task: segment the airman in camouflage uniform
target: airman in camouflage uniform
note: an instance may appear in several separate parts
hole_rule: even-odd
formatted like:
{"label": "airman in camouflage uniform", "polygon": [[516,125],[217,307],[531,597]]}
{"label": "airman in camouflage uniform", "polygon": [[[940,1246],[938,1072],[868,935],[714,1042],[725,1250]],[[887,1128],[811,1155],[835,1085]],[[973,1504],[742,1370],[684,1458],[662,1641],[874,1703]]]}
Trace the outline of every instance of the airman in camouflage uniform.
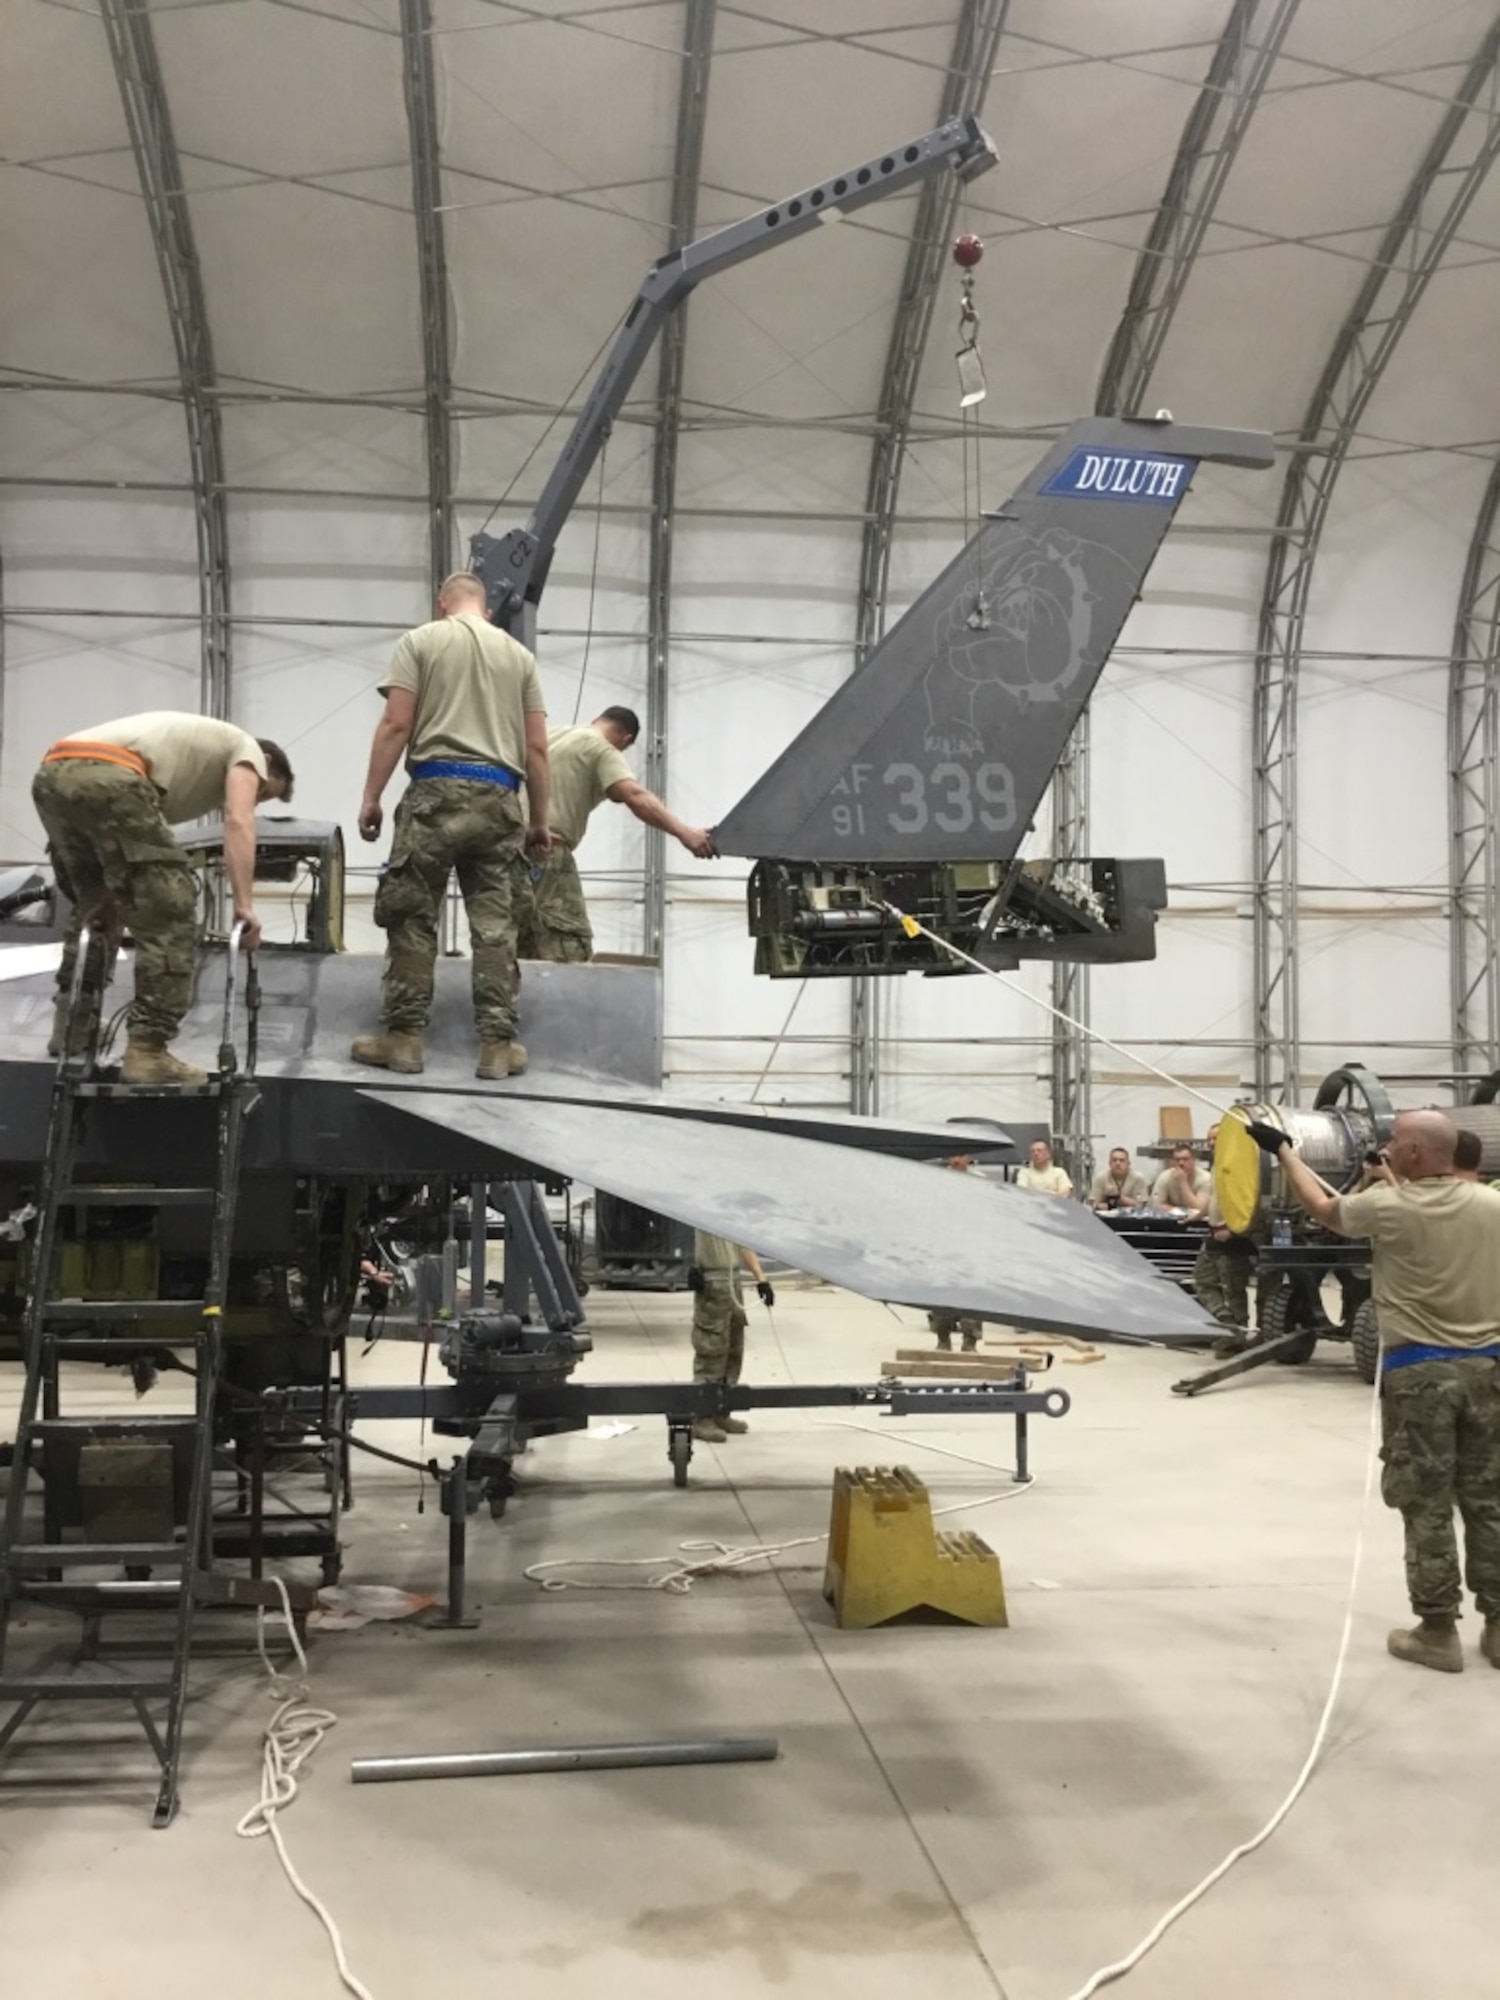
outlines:
{"label": "airman in camouflage uniform", "polygon": [[[170,828],[216,811],[224,814],[224,860],[245,950],[257,949],[262,935],[254,906],[255,806],[269,799],[290,797],[294,778],[284,751],[226,721],[176,711],[152,711],[96,726],[51,746],[33,780],[32,798],[45,830],[59,886],[72,905],[58,978],[51,1053],[83,1054],[92,1047],[121,930],[128,927],[134,943],[135,984],[120,1075],[126,1083],[200,1086],[207,1073],[173,1056],[169,1047],[191,1002],[198,938],[197,886],[193,871]],[[70,998],[82,928],[88,923],[97,940],[83,971],[77,1015],[69,1020]]]}
{"label": "airman in camouflage uniform", "polygon": [[516,794],[483,782],[437,778],[410,786],[396,811],[392,855],[377,890],[373,917],[388,939],[382,986],[382,1017],[388,1033],[422,1036],[430,1012],[440,912],[450,874],[457,871],[472,937],[472,992],[480,1042],[513,1042],[516,1033],[519,979],[512,904],[513,866],[523,838],[523,816]]}
{"label": "airman in camouflage uniform", "polygon": [[[1381,1385],[1384,1422],[1382,1498],[1404,1518],[1407,1585],[1412,1606],[1423,1621],[1445,1621],[1450,1630],[1462,1604],[1463,1589],[1454,1524],[1455,1503],[1464,1523],[1468,1580],[1488,1633],[1500,1634],[1500,1361],[1464,1358],[1428,1361],[1391,1371]],[[1500,1666],[1500,1647],[1491,1647],[1489,1658]]]}
{"label": "airman in camouflage uniform", "polygon": [[[748,1322],[743,1303],[741,1265],[749,1270],[764,1303],[770,1308],[775,1296],[754,1251],[709,1232],[697,1229],[694,1244],[694,1307],[692,1329],[695,1380],[731,1385],[739,1380],[743,1364],[744,1340]],[[722,1407],[716,1414],[702,1418],[694,1425],[694,1436],[702,1441],[721,1444],[729,1435],[745,1433],[749,1426]]]}
{"label": "airman in camouflage uniform", "polygon": [[513,859],[513,879],[517,919],[517,952],[520,958],[565,963],[586,963],[593,955],[593,934],[574,854],[554,833],[552,847],[546,856],[536,859],[519,853]]}
{"label": "airman in camouflage uniform", "polygon": [[976,1317],[938,1309],[927,1312],[928,1329],[936,1336],[936,1346],[939,1351],[951,1351],[953,1333],[960,1333],[963,1353],[977,1353],[983,1323]]}
{"label": "airman in camouflage uniform", "polygon": [[[411,1075],[425,1068],[423,1039],[432,1001],[439,918],[449,877],[456,871],[471,927],[473,1004],[480,1046],[476,1075],[494,1081],[525,1071],[526,1053],[516,1038],[519,985],[513,900],[516,857],[523,849],[541,859],[547,853],[548,767],[544,703],[533,655],[486,620],[484,586],[477,577],[461,571],[445,580],[438,597],[439,618],[403,636],[381,689],[387,704],[375,735],[358,823],[364,839],[378,839],[383,819],[380,797],[404,754],[410,784],[396,812],[394,845],[375,900],[375,921],[387,934],[380,1033],[356,1037],[350,1052],[355,1061]],[[524,776],[530,808],[529,824],[517,796]]]}
{"label": "airman in camouflage uniform", "polygon": [[623,754],[639,737],[639,717],[628,707],[611,706],[587,724],[552,731],[548,737],[550,851],[544,856],[518,857],[514,876],[519,955],[523,958],[572,963],[587,962],[593,955],[593,935],[574,852],[584,835],[590,815],[605,800],[624,804],[640,821],[668,832],[696,857],[709,858],[716,852],[709,829],[686,825],[633,776]]}
{"label": "airman in camouflage uniform", "polygon": [[[951,1351],[953,1333],[960,1333],[963,1353],[976,1353],[983,1324],[978,1317],[954,1312],[946,1309],[932,1309],[927,1312],[928,1329],[934,1334],[937,1351]],[[955,1173],[969,1174],[974,1171],[973,1155],[955,1155],[936,1163]]]}
{"label": "airman in camouflage uniform", "polygon": [[1465,1660],[1456,1627],[1463,1589],[1453,1515],[1456,1508],[1463,1521],[1468,1585],[1485,1622],[1478,1646],[1482,1657],[1500,1668],[1500,1192],[1453,1176],[1456,1127],[1441,1111],[1399,1113],[1387,1143],[1385,1177],[1358,1192],[1334,1196],[1295,1153],[1285,1133],[1267,1123],[1251,1122],[1250,1136],[1279,1162],[1291,1191],[1315,1221],[1345,1236],[1369,1239],[1372,1247],[1372,1288],[1381,1338],[1382,1493],[1403,1516],[1408,1591],[1419,1625],[1389,1633],[1388,1650],[1400,1660],[1447,1672],[1461,1671]]}

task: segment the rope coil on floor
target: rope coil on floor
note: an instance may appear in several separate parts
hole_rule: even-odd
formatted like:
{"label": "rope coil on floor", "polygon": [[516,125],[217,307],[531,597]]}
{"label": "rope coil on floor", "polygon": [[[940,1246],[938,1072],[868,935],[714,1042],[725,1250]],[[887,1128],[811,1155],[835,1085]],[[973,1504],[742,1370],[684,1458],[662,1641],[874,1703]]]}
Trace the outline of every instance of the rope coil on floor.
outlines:
{"label": "rope coil on floor", "polygon": [[[707,1576],[732,1573],[800,1548],[822,1545],[829,1538],[826,1531],[773,1544],[736,1545],[713,1540],[691,1540],[680,1543],[674,1555],[625,1558],[566,1558],[545,1560],[527,1566],[522,1574],[545,1591],[584,1590],[659,1590],[674,1594],[688,1594],[696,1582]],[[1035,1480],[1000,1492],[933,1510],[935,1519],[1017,1497],[1032,1489]],[[1007,1467],[913,1437],[908,1444],[993,1471],[1011,1471]],[[652,1569],[658,1573],[640,1580],[624,1579],[613,1581],[551,1573],[574,1570],[632,1570]],[[886,1438],[888,1433],[876,1427],[847,1420],[834,1420],[819,1427],[839,1427]]]}
{"label": "rope coil on floor", "polygon": [[310,1703],[306,1652],[296,1629],[286,1584],[278,1577],[271,1579],[281,1598],[280,1613],[297,1662],[300,1677],[293,1682],[281,1674],[270,1659],[265,1644],[266,1612],[264,1606],[257,1610],[257,1650],[268,1677],[268,1693],[278,1704],[264,1732],[260,1797],[235,1825],[236,1836],[247,1839],[269,1837],[291,1887],[320,1921],[332,1948],[340,1981],[355,2000],[374,2000],[370,1991],[350,1969],[338,1925],[324,1904],[300,1877],[290,1857],[278,1823],[278,1815],[297,1799],[301,1773],[338,1719],[334,1712]]}

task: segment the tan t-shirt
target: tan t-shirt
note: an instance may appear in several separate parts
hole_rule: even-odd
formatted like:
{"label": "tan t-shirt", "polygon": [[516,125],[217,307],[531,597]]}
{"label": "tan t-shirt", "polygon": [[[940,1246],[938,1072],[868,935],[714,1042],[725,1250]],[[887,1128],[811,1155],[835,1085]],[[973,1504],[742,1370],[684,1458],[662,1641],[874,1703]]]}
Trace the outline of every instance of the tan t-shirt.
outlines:
{"label": "tan t-shirt", "polygon": [[1195,1164],[1190,1182],[1176,1167],[1168,1167],[1156,1178],[1151,1191],[1151,1201],[1162,1205],[1185,1208],[1191,1205],[1187,1198],[1190,1193],[1195,1198],[1211,1197],[1213,1192],[1212,1174],[1201,1165]]}
{"label": "tan t-shirt", "polygon": [[1019,1169],[1016,1178],[1016,1185],[1024,1189],[1056,1195],[1071,1194],[1073,1185],[1065,1170],[1055,1164],[1039,1169],[1028,1164]]}
{"label": "tan t-shirt", "polygon": [[571,726],[554,731],[549,734],[549,823],[551,831],[575,847],[584,836],[589,815],[607,797],[611,786],[634,777],[623,755],[601,732],[591,726]]}
{"label": "tan t-shirt", "polygon": [[1111,1198],[1132,1202],[1145,1202],[1148,1196],[1147,1184],[1143,1175],[1132,1169],[1127,1174],[1123,1182],[1117,1182],[1107,1170],[1095,1176],[1091,1189],[1090,1200],[1093,1206],[1099,1206]]}
{"label": "tan t-shirt", "polygon": [[731,1240],[698,1228],[694,1238],[694,1261],[710,1282],[731,1287],[738,1296],[741,1290],[742,1257],[739,1247]]}
{"label": "tan t-shirt", "polygon": [[266,758],[256,739],[233,723],[173,710],[142,713],[70,734],[68,741],[100,741],[133,750],[145,761],[151,780],[162,794],[163,818],[175,825],[224,810],[226,775],[235,764],[248,764],[263,781],[267,775]]}
{"label": "tan t-shirt", "polygon": [[525,714],[546,711],[534,657],[525,647],[476,613],[462,613],[425,624],[402,636],[379,692],[400,688],[416,695],[416,717],[407,752],[407,766],[434,758],[504,765],[524,779],[526,768]]}
{"label": "tan t-shirt", "polygon": [[1338,1198],[1330,1224],[1340,1234],[1372,1241],[1372,1288],[1382,1344],[1387,1347],[1416,1343],[1463,1348],[1500,1344],[1500,1193],[1479,1184],[1443,1176],[1373,1186]]}

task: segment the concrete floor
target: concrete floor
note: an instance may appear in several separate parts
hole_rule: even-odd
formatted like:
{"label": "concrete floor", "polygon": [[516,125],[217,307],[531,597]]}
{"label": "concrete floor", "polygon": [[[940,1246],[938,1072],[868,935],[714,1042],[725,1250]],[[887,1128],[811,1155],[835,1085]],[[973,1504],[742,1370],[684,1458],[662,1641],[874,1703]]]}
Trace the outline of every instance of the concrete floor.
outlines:
{"label": "concrete floor", "polygon": [[[1338,1348],[1303,1369],[1272,1368],[1190,1404],[1167,1393],[1185,1360],[1136,1350],[1061,1371],[1074,1411],[1035,1428],[1036,1486],[960,1517],[1001,1551],[1013,1624],[1005,1631],[918,1627],[841,1634],[821,1600],[821,1549],[796,1550],[767,1572],[701,1582],[691,1593],[542,1594],[522,1566],[560,1556],[673,1554],[683,1539],[783,1540],[825,1528],[831,1470],[840,1463],[906,1461],[930,1480],[939,1505],[1007,1491],[1004,1477],[923,1450],[931,1442],[1008,1464],[1008,1425],[985,1419],[884,1423],[878,1442],[815,1412],[759,1417],[750,1436],[696,1454],[690,1490],[672,1491],[656,1419],[621,1437],[552,1439],[525,1460],[526,1491],[503,1526],[475,1523],[470,1570],[483,1628],[454,1635],[381,1624],[314,1643],[313,1694],[342,1718],[283,1824],[292,1856],[341,1921],[352,1960],[378,2000],[519,1980],[534,2000],[783,1996],[1064,2000],[1269,1815],[1304,1759],[1334,1664],[1362,1484],[1368,1399]],[[1471,1655],[1462,1679],[1389,1661],[1383,1635],[1404,1610],[1396,1522],[1373,1502],[1348,1678],[1323,1765],[1284,1829],[1187,1917],[1122,1989],[1142,2000],[1305,2000],[1493,1990],[1500,1678]],[[150,1759],[124,1722],[53,1711],[11,1750],[0,1773],[0,1964],[7,1990],[37,1996],[322,2000],[339,1990],[323,1935],[282,1879],[269,1844],[236,1842],[233,1823],[254,1797],[267,1700],[243,1624],[237,1650],[197,1666],[179,1821],[167,1834],[149,1831]],[[776,1764],[351,1788],[351,1755],[750,1730],[781,1738]],[[872,1378],[902,1335],[885,1309],[825,1291],[784,1289],[772,1328],[753,1305],[751,1375],[762,1380]],[[441,1590],[445,1525],[432,1507],[419,1518],[411,1476],[368,1462],[348,1525],[348,1579]],[[594,1294],[595,1375],[666,1376],[687,1366],[687,1298]],[[382,1379],[410,1379],[417,1350],[388,1343],[367,1366]],[[376,1441],[404,1450],[416,1439],[385,1425]]]}

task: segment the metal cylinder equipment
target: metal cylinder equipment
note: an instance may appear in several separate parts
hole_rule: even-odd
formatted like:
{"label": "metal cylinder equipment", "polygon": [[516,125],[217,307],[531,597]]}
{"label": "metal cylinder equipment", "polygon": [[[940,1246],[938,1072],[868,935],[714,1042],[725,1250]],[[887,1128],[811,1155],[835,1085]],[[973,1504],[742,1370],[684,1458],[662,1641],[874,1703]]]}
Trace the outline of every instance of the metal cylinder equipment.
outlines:
{"label": "metal cylinder equipment", "polygon": [[[1362,1178],[1366,1154],[1386,1143],[1398,1112],[1379,1077],[1354,1061],[1332,1072],[1322,1082],[1309,1109],[1246,1103],[1234,1107],[1248,1118],[1283,1129],[1305,1163],[1336,1191],[1351,1191]],[[1274,1210],[1296,1206],[1281,1170],[1250,1138],[1241,1119],[1231,1116],[1221,1121],[1212,1165],[1216,1190],[1226,1224],[1238,1234],[1251,1235],[1265,1226]],[[1482,1149],[1479,1171],[1483,1178],[1500,1176],[1500,1078],[1492,1076],[1481,1080],[1472,1103],[1449,1107],[1454,1121],[1478,1136]]]}

